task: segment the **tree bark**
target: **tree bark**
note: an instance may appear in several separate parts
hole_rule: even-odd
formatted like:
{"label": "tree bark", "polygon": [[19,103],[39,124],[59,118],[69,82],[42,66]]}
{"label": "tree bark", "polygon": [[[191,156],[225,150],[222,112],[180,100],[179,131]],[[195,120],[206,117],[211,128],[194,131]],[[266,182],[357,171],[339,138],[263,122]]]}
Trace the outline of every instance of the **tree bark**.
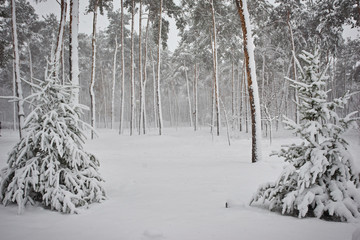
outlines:
{"label": "tree bark", "polygon": [[221,135],[220,134],[220,127],[221,123],[220,116],[219,87],[218,67],[217,50],[217,41],[216,22],[215,15],[214,2],[215,1],[211,0],[210,4],[211,4],[212,17],[213,37],[213,48],[212,46],[213,52],[213,56],[214,74],[214,78],[215,98],[215,102],[216,116],[217,136]]}
{"label": "tree bark", "polygon": [[145,52],[143,67],[143,96],[142,100],[143,108],[143,134],[146,134],[146,100],[146,92],[147,74],[147,66],[148,48],[148,44],[147,46],[148,40],[148,34],[150,22],[150,17],[148,16],[146,27],[145,38],[145,43],[144,54]]}
{"label": "tree bark", "polygon": [[187,71],[187,69],[184,61],[185,75],[186,81],[187,97],[188,101],[189,113],[190,127],[194,126],[193,125],[192,110],[191,103],[190,92],[189,81]]}
{"label": "tree bark", "polygon": [[63,50],[62,46],[64,34],[65,27],[66,21],[66,14],[67,4],[66,0],[61,0],[61,11],[60,22],[58,32],[56,47],[55,52],[55,58],[53,63],[54,65],[54,73],[53,73],[56,79],[59,79],[59,75],[61,62],[61,58]]}
{"label": "tree bark", "polygon": [[[290,12],[288,12],[287,19],[287,23],[289,30],[292,49],[293,60],[292,64],[293,68],[293,75],[294,81],[297,81],[297,74],[295,50],[295,45],[294,40],[293,33],[290,21]],[[298,103],[299,105],[298,93],[297,89],[294,89],[295,110],[295,122],[298,123],[299,123],[299,115]]]}
{"label": "tree bark", "polygon": [[79,72],[78,47],[78,37],[79,15],[79,0],[70,0],[70,43],[69,48],[70,64],[70,81],[72,86],[72,92],[71,99],[73,103],[78,104],[79,102],[79,89],[80,85],[79,78],[80,70]]}
{"label": "tree bark", "polygon": [[158,119],[159,135],[162,135],[162,128],[163,124],[162,113],[161,94],[161,88],[160,90],[161,82],[161,47],[162,41],[161,37],[162,29],[162,12],[163,0],[160,0],[159,15],[158,42],[157,62],[157,85],[156,89],[157,103]]}
{"label": "tree bark", "polygon": [[[29,61],[30,77],[30,83],[33,83],[33,77],[34,79],[33,72],[33,68],[32,57],[32,53],[30,47],[30,43],[28,43],[27,48],[29,56]],[[31,86],[30,91],[31,96],[33,93],[33,87]]]}
{"label": "tree bark", "polygon": [[121,46],[121,84],[120,95],[121,93],[120,100],[120,113],[119,130],[119,134],[122,134],[123,132],[124,112],[124,104],[125,96],[124,92],[125,84],[125,65],[124,46],[124,11],[123,0],[121,0]]}
{"label": "tree bark", "polygon": [[250,103],[251,114],[252,124],[252,161],[253,163],[261,160],[261,121],[260,102],[259,98],[257,82],[256,77],[255,60],[254,53],[254,47],[251,30],[249,15],[248,16],[247,1],[245,0],[236,0],[237,8],[241,23],[244,41],[244,47],[245,63],[247,76],[249,97]]}
{"label": "tree bark", "polygon": [[130,98],[131,103],[130,118],[130,136],[133,134],[135,117],[135,91],[134,64],[134,28],[135,8],[135,0],[132,0],[132,11],[131,30],[131,89]]}
{"label": "tree bark", "polygon": [[157,112],[158,114],[157,107],[157,93],[156,89],[157,83],[156,76],[155,63],[152,51],[151,53],[151,60],[152,64],[153,88],[153,108],[154,120],[154,124],[155,128],[158,128],[158,117]]}
{"label": "tree bark", "polygon": [[234,129],[235,125],[235,82],[234,65],[234,60],[232,55],[231,65],[232,63],[231,78],[231,109],[232,125],[232,129]]}
{"label": "tree bark", "polygon": [[197,62],[195,62],[194,71],[194,85],[193,89],[194,91],[194,131],[197,131],[198,127],[198,75],[197,70],[198,66]]}
{"label": "tree bark", "polygon": [[140,95],[140,102],[139,117],[140,115],[139,123],[139,127],[138,132],[140,136],[141,132],[141,129],[145,127],[143,125],[144,111],[143,113],[144,103],[143,99],[144,95],[143,88],[144,88],[143,84],[143,80],[142,57],[142,0],[140,0],[139,3],[140,4],[139,7],[139,75]]}
{"label": "tree bark", "polygon": [[115,96],[116,78],[116,67],[117,53],[118,47],[117,36],[115,36],[115,47],[114,51],[113,66],[113,72],[112,89],[112,93],[111,110],[111,128],[112,130],[115,126]]}
{"label": "tree bark", "polygon": [[95,138],[94,137],[94,133],[93,128],[94,130],[96,126],[96,113],[95,109],[96,105],[95,100],[94,86],[95,82],[96,66],[96,34],[97,14],[97,6],[98,8],[97,1],[96,2],[94,6],[93,24],[92,43],[92,68],[91,75],[90,92],[91,112],[91,125],[93,129],[91,130],[91,139]]}
{"label": "tree bark", "polygon": [[22,86],[20,76],[20,59],[18,45],[17,25],[16,20],[16,9],[15,0],[11,0],[12,20],[12,28],[13,44],[14,66],[14,74],[17,102],[17,115],[19,123],[19,133],[20,139],[23,135],[23,129],[25,118],[25,116],[23,104],[24,103],[23,98]]}

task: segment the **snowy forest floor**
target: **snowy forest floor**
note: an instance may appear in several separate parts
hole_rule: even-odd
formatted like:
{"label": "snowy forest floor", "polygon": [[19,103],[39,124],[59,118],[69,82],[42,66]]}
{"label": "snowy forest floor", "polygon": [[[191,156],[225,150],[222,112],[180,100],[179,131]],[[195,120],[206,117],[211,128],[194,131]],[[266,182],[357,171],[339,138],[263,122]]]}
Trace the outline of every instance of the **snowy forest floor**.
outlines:
{"label": "snowy forest floor", "polygon": [[[160,138],[154,130],[150,134],[143,136],[118,135],[116,130],[99,130],[99,137],[92,141],[87,141],[86,148],[91,152],[97,155],[101,163],[100,172],[106,181],[105,185],[108,199],[100,204],[93,204],[79,215],[68,215],[46,210],[41,207],[27,206],[23,215],[17,215],[17,207],[13,205],[5,207],[0,205],[0,239],[7,240],[27,239],[32,240],[81,239],[152,240],[230,240],[265,239],[288,240],[312,239],[341,240],[351,239],[352,233],[360,227],[360,223],[348,223],[332,222],[311,218],[300,219],[292,216],[284,216],[276,212],[271,212],[259,205],[250,207],[248,203],[260,184],[269,181],[275,181],[284,166],[283,159],[268,156],[273,151],[279,150],[281,144],[287,144],[299,140],[284,131],[276,133],[271,147],[267,139],[263,139],[263,161],[254,164],[250,163],[251,155],[251,135],[242,134],[232,140],[230,147],[225,136],[212,138],[207,127],[195,133],[189,128],[172,129],[168,128]],[[17,133],[8,130],[2,132],[0,139],[0,169],[6,165],[7,154],[17,140]],[[351,144],[351,151],[360,168],[360,144],[359,131],[347,134]],[[230,208],[224,208],[227,200],[230,204]]]}

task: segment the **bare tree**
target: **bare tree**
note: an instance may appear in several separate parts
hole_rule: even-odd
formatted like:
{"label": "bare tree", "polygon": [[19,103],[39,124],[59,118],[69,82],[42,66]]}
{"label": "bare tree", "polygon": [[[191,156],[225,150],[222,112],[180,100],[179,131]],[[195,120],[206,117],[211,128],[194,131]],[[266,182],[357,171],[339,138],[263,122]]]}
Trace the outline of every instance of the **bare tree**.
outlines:
{"label": "bare tree", "polygon": [[70,49],[69,53],[70,57],[70,81],[73,87],[72,90],[72,95],[71,97],[73,102],[78,103],[79,103],[79,84],[80,86],[79,77],[79,64],[78,55],[79,57],[78,48],[78,37],[79,15],[79,0],[70,0],[70,43],[69,47]]}
{"label": "bare tree", "polygon": [[115,126],[115,96],[116,78],[116,69],[117,55],[118,47],[117,36],[115,36],[115,45],[113,61],[113,71],[112,88],[112,93],[111,110],[111,128],[112,130]]}
{"label": "bare tree", "polygon": [[[98,2],[99,1],[95,0],[93,8],[93,23],[92,44],[92,64],[91,77],[90,90],[91,114],[91,125],[94,129],[96,126],[96,108],[94,88],[95,81],[96,65],[96,34],[97,16]],[[92,140],[94,136],[94,132],[92,129],[91,131],[91,138]]]}
{"label": "bare tree", "polygon": [[65,29],[66,19],[67,4],[66,0],[61,0],[61,11],[60,22],[58,31],[56,47],[53,61],[54,67],[54,71],[53,73],[56,78],[60,77],[59,76],[61,61],[62,54],[63,50],[62,45],[63,47],[63,41]]}
{"label": "bare tree", "polygon": [[258,87],[256,77],[256,73],[254,51],[254,47],[251,28],[249,15],[247,7],[247,0],[236,0],[236,4],[241,23],[243,35],[244,43],[245,66],[246,70],[248,84],[248,88],[250,104],[252,125],[252,161],[253,163],[261,160],[261,120],[260,103],[258,91]]}
{"label": "bare tree", "polygon": [[125,78],[125,65],[124,46],[124,9],[123,0],[121,0],[121,87],[120,91],[121,95],[120,104],[120,117],[119,134],[121,134],[123,130],[124,114],[124,104],[125,96],[124,92]]}
{"label": "bare tree", "polygon": [[156,86],[157,106],[158,124],[159,130],[159,135],[163,134],[162,133],[163,119],[162,120],[161,95],[160,89],[161,83],[161,45],[162,22],[162,12],[163,0],[160,0],[159,15],[159,19],[158,38],[158,43],[157,62],[157,82]]}
{"label": "bare tree", "polygon": [[18,45],[17,25],[16,20],[16,9],[15,0],[11,0],[12,22],[12,28],[13,44],[14,66],[14,70],[13,68],[15,82],[17,106],[17,115],[19,123],[19,131],[20,139],[22,136],[22,131],[24,124],[25,116],[23,104],[24,103],[23,96],[21,81],[20,76],[20,59]]}
{"label": "bare tree", "polygon": [[142,126],[144,129],[143,123],[144,113],[143,108],[144,110],[144,102],[143,100],[145,91],[144,93],[143,88],[144,88],[143,83],[143,75],[142,70],[143,72],[142,65],[142,0],[140,0],[139,3],[139,79],[140,93],[140,97],[139,120],[139,126],[138,131],[139,135],[141,134],[141,130]]}
{"label": "bare tree", "polygon": [[131,92],[130,96],[131,100],[130,122],[130,135],[132,135],[133,134],[135,118],[135,91],[134,64],[134,29],[135,9],[135,0],[132,0],[132,11],[131,30]]}
{"label": "bare tree", "polygon": [[186,66],[185,61],[184,62],[184,69],[186,81],[187,98],[188,102],[189,113],[190,127],[194,126],[193,125],[192,110],[191,104],[190,91],[188,75],[188,70]]}
{"label": "bare tree", "polygon": [[212,35],[213,33],[212,40],[213,60],[214,82],[215,100],[216,120],[217,134],[219,137],[220,133],[220,126],[221,122],[220,117],[220,112],[219,91],[219,87],[218,66],[217,47],[218,49],[217,41],[217,37],[216,22],[215,13],[214,2],[215,1],[211,0],[210,5],[211,5],[212,19]]}

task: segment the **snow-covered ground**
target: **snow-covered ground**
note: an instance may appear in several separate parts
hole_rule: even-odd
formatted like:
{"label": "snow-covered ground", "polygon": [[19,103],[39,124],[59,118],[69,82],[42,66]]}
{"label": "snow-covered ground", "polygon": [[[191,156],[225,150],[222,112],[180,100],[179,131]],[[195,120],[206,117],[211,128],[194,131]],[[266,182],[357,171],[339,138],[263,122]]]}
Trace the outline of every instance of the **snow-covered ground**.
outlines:
{"label": "snow-covered ground", "polygon": [[[80,239],[153,240],[224,240],[271,239],[282,240],[313,239],[340,240],[351,239],[352,233],[360,227],[360,223],[349,223],[329,222],[313,218],[300,219],[290,216],[284,216],[258,206],[250,207],[248,203],[259,184],[275,180],[281,171],[284,163],[276,157],[269,157],[269,152],[279,149],[280,145],[299,140],[286,133],[276,133],[271,147],[265,138],[263,144],[263,162],[251,164],[251,144],[250,135],[241,135],[228,146],[225,136],[212,138],[207,128],[194,133],[189,127],[177,129],[165,129],[165,136],[157,136],[155,131],[145,136],[119,136],[116,130],[100,130],[98,139],[87,142],[86,146],[90,152],[95,153],[101,161],[100,171],[105,179],[108,200],[100,204],[91,204],[90,208],[77,215],[68,215],[46,210],[40,207],[27,206],[23,215],[17,215],[17,206],[0,206],[0,239],[5,240],[27,239],[32,240]],[[17,140],[17,134],[10,131],[3,131],[0,140],[0,168],[5,166],[8,152]],[[349,134],[352,153],[360,168],[360,140],[358,131]],[[227,200],[230,204],[230,208],[224,208]]]}

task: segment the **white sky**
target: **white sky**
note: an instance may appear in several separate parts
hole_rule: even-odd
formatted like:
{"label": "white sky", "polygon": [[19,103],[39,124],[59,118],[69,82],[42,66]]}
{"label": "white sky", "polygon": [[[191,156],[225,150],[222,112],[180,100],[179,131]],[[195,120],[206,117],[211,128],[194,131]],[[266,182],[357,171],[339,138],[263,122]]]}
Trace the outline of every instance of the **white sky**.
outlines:
{"label": "white sky", "polygon": [[[79,20],[80,18],[79,31],[82,33],[92,34],[92,26],[93,14],[85,14],[85,9],[88,4],[88,0],[80,0],[80,15]],[[59,18],[60,12],[60,5],[54,0],[48,0],[48,1],[35,4],[33,0],[31,2],[35,9],[37,14],[41,17],[51,13],[55,13]],[[177,30],[175,25],[175,21],[173,19],[169,19],[170,21],[170,29],[168,43],[168,47],[170,51],[174,51],[178,44],[179,39]],[[105,29],[109,23],[106,16],[106,11],[103,16],[98,13],[98,29]],[[120,1],[114,1],[113,6],[114,4],[114,10],[120,9]],[[136,15],[135,26],[138,26],[138,15]],[[144,27],[146,23],[144,21],[143,25]]]}
{"label": "white sky", "polygon": [[[60,12],[60,7],[56,0],[48,0],[48,1],[35,4],[34,1],[31,1],[35,9],[37,14],[41,17],[41,16],[46,15],[50,13],[55,13],[59,18]],[[85,9],[88,4],[88,0],[80,0],[80,20],[79,31],[83,33],[92,34],[92,14],[85,14]],[[174,51],[177,46],[180,39],[178,36],[178,31],[176,28],[174,19],[170,19],[170,29],[168,42],[168,46],[170,51]],[[346,25],[343,35],[345,39],[349,37],[353,39],[360,38],[360,28],[352,29]],[[98,17],[98,29],[105,29],[109,23],[105,13],[103,16],[99,14]],[[114,10],[119,9],[120,5],[120,1],[114,1]],[[135,25],[138,26],[138,14],[136,17]],[[142,25],[145,26],[145,21]],[[178,2],[177,0],[174,2]]]}

